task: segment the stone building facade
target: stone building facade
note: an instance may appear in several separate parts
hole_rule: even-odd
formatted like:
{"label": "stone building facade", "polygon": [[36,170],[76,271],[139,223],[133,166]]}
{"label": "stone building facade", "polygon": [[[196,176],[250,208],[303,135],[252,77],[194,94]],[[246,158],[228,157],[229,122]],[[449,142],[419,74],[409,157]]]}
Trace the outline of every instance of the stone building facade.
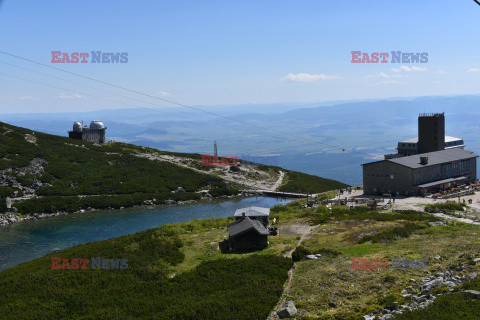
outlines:
{"label": "stone building facade", "polygon": [[397,158],[389,159],[368,163],[363,165],[364,193],[372,195],[387,193],[397,195],[420,195],[429,192],[434,192],[443,190],[459,184],[476,180],[477,173],[476,164],[477,155],[469,151],[457,148],[438,151]]}

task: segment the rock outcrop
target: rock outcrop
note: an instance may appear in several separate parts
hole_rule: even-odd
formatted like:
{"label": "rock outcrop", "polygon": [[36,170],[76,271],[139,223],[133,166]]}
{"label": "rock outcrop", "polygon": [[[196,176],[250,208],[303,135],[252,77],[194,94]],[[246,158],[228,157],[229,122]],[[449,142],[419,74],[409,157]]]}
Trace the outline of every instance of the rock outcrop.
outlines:
{"label": "rock outcrop", "polygon": [[295,306],[293,301],[289,300],[277,311],[277,316],[281,319],[290,318],[297,314],[297,310]]}

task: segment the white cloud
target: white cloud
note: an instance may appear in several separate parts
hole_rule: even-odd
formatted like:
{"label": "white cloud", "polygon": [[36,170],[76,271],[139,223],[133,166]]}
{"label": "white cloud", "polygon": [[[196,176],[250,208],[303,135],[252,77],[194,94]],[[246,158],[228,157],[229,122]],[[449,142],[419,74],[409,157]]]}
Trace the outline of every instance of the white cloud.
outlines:
{"label": "white cloud", "polygon": [[440,74],[445,74],[448,72],[441,70],[436,73]]}
{"label": "white cloud", "polygon": [[391,71],[395,72],[399,72],[406,71],[404,72],[419,71],[425,71],[428,69],[426,68],[418,67],[414,66],[410,67],[403,65],[398,69],[394,68],[391,69]]}
{"label": "white cloud", "polygon": [[28,101],[26,100],[33,101],[38,101],[42,99],[31,96],[23,96],[25,97],[20,97],[20,100]]}
{"label": "white cloud", "polygon": [[395,84],[399,84],[399,81],[395,80],[385,80],[387,81],[383,81],[380,83],[386,85]]}
{"label": "white cloud", "polygon": [[337,76],[327,76],[324,74],[310,74],[302,73],[294,74],[290,73],[286,76],[280,79],[280,81],[285,82],[311,82],[321,80],[329,80],[338,79],[341,77]]}
{"label": "white cloud", "polygon": [[154,95],[156,96],[165,97],[163,96],[168,96],[171,94],[167,92],[163,92],[161,91],[159,92],[158,92]]}
{"label": "white cloud", "polygon": [[478,68],[470,68],[467,72],[471,73],[476,72],[480,72],[480,69]]}
{"label": "white cloud", "polygon": [[75,93],[70,95],[68,95],[64,93],[58,93],[57,97],[55,98],[64,99],[79,99],[84,97],[80,95]]}
{"label": "white cloud", "polygon": [[391,78],[407,78],[408,76],[409,75],[395,74],[391,76],[393,77]]}
{"label": "white cloud", "polygon": [[437,84],[442,83],[439,81],[432,81],[432,83]]}
{"label": "white cloud", "polygon": [[380,72],[380,73],[373,75],[368,75],[363,78],[365,78],[369,79],[370,78],[389,78],[389,75],[383,72]]}
{"label": "white cloud", "polygon": [[400,82],[396,80],[391,79],[389,80],[384,80],[376,83],[370,84],[368,85],[371,86],[384,86],[395,85],[400,84]]}

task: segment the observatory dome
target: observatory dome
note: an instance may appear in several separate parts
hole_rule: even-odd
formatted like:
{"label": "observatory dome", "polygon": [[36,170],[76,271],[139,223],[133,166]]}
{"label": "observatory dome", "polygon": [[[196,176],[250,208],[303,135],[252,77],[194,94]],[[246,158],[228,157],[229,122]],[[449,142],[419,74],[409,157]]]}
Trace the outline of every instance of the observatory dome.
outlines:
{"label": "observatory dome", "polygon": [[102,121],[97,120],[93,120],[95,121],[92,121],[90,125],[90,129],[105,129],[105,127]]}
{"label": "observatory dome", "polygon": [[73,131],[80,132],[82,131],[82,124],[79,122],[75,122],[73,125]]}

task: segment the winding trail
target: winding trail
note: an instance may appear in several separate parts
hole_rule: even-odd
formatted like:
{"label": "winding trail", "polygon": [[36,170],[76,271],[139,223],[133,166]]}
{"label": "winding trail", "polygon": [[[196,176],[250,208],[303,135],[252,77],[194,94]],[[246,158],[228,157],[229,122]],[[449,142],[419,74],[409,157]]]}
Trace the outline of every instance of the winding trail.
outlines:
{"label": "winding trail", "polygon": [[[292,268],[288,272],[288,282],[284,289],[284,291],[282,294],[283,297],[279,304],[274,308],[267,319],[267,320],[271,320],[276,319],[276,313],[285,303],[290,291],[291,284],[296,266],[295,267],[295,263]],[[284,254],[284,257],[291,258],[293,253],[296,249],[312,231],[316,226],[302,225],[294,225],[293,227],[297,232],[301,234],[301,236],[298,242],[294,248]]]}
{"label": "winding trail", "polygon": [[271,188],[271,190],[277,190],[278,187],[282,184],[284,177],[285,173],[282,171],[280,171],[280,174],[278,179],[275,183]]}

